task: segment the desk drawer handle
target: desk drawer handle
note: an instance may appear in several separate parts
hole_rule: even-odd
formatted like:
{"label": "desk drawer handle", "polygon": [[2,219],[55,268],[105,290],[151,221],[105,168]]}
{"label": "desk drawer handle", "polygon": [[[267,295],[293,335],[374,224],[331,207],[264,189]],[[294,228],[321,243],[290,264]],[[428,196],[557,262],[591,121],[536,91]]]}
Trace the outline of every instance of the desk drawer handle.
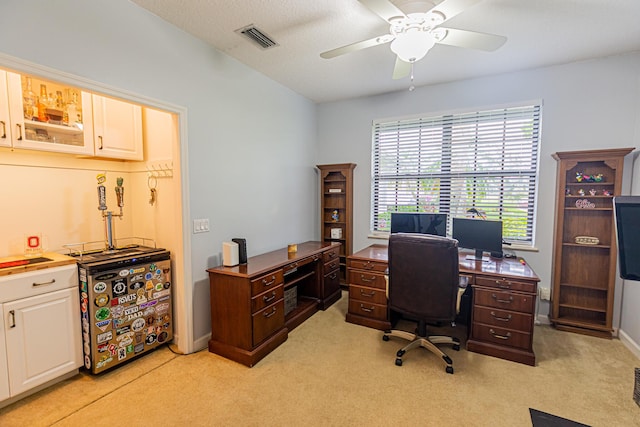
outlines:
{"label": "desk drawer handle", "polygon": [[374,307],[366,307],[362,304],[360,304],[360,306],[361,310],[366,312],[369,313],[373,312],[374,311]]}
{"label": "desk drawer handle", "polygon": [[498,286],[499,287],[503,289],[510,289],[511,285],[511,282],[507,282],[500,280],[496,280],[495,282]]}
{"label": "desk drawer handle", "polygon": [[507,317],[499,317],[495,314],[494,310],[493,312],[492,310],[490,314],[494,317],[493,318],[500,321],[508,322],[511,320],[512,316],[512,315],[509,314]]}
{"label": "desk drawer handle", "polygon": [[328,252],[328,256],[331,257],[331,258],[336,256],[336,253],[334,252]]}
{"label": "desk drawer handle", "polygon": [[47,282],[43,282],[39,283],[35,282],[32,283],[32,286],[35,287],[47,285],[54,284],[56,282],[55,279],[53,279]]}
{"label": "desk drawer handle", "polygon": [[263,313],[263,315],[265,318],[269,318],[273,316],[276,312],[277,311],[275,307],[274,307],[270,313],[268,312]]}
{"label": "desk drawer handle", "polygon": [[363,291],[365,290],[360,289],[360,292],[361,296],[366,297],[374,297],[376,295],[376,291],[368,292]]}
{"label": "desk drawer handle", "polygon": [[297,268],[298,264],[299,263],[295,262],[287,266],[287,269],[293,269]]}
{"label": "desk drawer handle", "polygon": [[276,294],[275,291],[273,291],[271,297],[263,296],[263,301],[267,303],[271,301],[276,298]]}
{"label": "desk drawer handle", "polygon": [[317,262],[319,260],[319,256],[317,255],[313,255],[312,257],[312,261],[315,262]]}
{"label": "desk drawer handle", "polygon": [[364,282],[375,282],[376,278],[376,276],[371,276],[371,278],[370,279],[365,277],[365,276],[361,274],[361,280]]}
{"label": "desk drawer handle", "polygon": [[367,261],[367,262],[363,267],[363,269],[369,270],[374,269],[375,265],[369,261]]}
{"label": "desk drawer handle", "polygon": [[510,304],[513,300],[513,296],[509,296],[509,300],[499,299],[496,294],[492,294],[492,298],[496,300],[497,302],[502,303]]}
{"label": "desk drawer handle", "polygon": [[506,335],[501,335],[496,333],[493,329],[488,330],[493,337],[501,339],[506,340],[510,339],[511,335],[510,331],[509,333],[508,331]]}
{"label": "desk drawer handle", "polygon": [[265,279],[262,280],[263,286],[266,287],[270,286],[275,283],[276,278],[274,277],[276,276],[272,276],[271,281],[267,282],[267,280]]}
{"label": "desk drawer handle", "polygon": [[332,280],[335,280],[337,277],[337,273],[333,272],[335,273],[333,273],[328,277]]}

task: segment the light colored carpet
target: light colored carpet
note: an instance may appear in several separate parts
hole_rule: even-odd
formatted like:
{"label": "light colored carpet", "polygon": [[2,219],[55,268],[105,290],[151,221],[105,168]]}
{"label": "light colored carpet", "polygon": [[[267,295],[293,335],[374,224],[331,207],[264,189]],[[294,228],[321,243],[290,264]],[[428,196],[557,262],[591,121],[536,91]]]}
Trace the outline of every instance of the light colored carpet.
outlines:
{"label": "light colored carpet", "polygon": [[[399,425],[452,426],[531,426],[529,407],[593,426],[640,426],[640,409],[633,400],[634,369],[640,362],[621,342],[557,331],[547,326],[535,327],[534,347],[538,366],[532,367],[466,351],[464,347],[458,352],[443,347],[454,361],[455,375],[445,374],[443,362],[422,348],[405,354],[403,367],[394,366],[395,352],[405,343],[400,340],[382,341],[380,331],[346,323],[347,298],[344,292],[342,299],[325,312],[319,312],[289,334],[288,340],[255,366],[249,368],[205,351],[189,355],[176,355],[165,347],[104,375],[94,376],[83,373],[0,410],[0,426],[54,426],[175,425],[206,426],[376,426]],[[464,328],[456,328],[456,335],[464,336]]]}

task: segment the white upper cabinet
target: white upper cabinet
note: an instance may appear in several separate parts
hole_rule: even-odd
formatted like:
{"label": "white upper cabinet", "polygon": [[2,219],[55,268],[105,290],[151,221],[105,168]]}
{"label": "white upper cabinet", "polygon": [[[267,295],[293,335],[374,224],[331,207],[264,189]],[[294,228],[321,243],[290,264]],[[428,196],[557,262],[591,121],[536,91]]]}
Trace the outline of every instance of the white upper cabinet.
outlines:
{"label": "white upper cabinet", "polygon": [[7,81],[7,73],[0,69],[0,146],[10,147],[12,143],[11,132],[11,124],[9,112],[8,92]]}
{"label": "white upper cabinet", "polygon": [[111,98],[93,94],[92,98],[93,112],[93,126],[96,156],[130,160],[143,160],[142,111],[141,106]]}
{"label": "white upper cabinet", "polygon": [[37,78],[6,71],[7,80],[9,111],[11,126],[11,139],[13,148],[20,148],[78,154],[93,155],[93,147],[92,128],[83,122],[87,118],[91,119],[91,98],[89,94],[82,92],[76,88]]}

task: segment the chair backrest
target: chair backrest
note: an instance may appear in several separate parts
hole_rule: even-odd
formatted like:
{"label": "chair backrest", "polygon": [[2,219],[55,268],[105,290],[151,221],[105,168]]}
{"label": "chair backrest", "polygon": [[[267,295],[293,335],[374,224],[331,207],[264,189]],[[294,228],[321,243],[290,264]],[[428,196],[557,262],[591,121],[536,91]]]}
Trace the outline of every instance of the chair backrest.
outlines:
{"label": "chair backrest", "polygon": [[390,308],[395,311],[412,316],[419,320],[432,321],[451,321],[455,319],[456,313],[456,302],[459,278],[458,242],[454,239],[430,235],[407,233],[397,233],[390,236],[388,249],[389,283],[388,299]]}

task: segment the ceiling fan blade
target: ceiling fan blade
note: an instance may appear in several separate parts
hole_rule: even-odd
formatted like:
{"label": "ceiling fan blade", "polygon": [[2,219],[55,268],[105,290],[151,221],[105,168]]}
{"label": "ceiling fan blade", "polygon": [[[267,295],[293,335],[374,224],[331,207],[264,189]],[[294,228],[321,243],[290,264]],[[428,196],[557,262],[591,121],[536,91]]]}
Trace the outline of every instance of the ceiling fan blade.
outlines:
{"label": "ceiling fan blade", "polygon": [[359,0],[360,2],[372,11],[387,21],[390,21],[391,18],[398,17],[405,17],[404,13],[392,3],[388,0]]}
{"label": "ceiling fan blade", "polygon": [[444,15],[444,22],[452,18],[462,12],[466,9],[476,4],[481,2],[483,0],[445,0],[439,4],[431,9],[432,12],[439,12]]}
{"label": "ceiling fan blade", "polygon": [[403,78],[409,75],[411,71],[411,64],[401,60],[399,57],[396,57],[396,61],[395,64],[392,78],[395,80]]}
{"label": "ceiling fan blade", "polygon": [[333,58],[344,54],[390,42],[395,38],[389,34],[384,35],[380,36],[374,38],[358,42],[327,51],[320,54],[321,58],[328,59]]}
{"label": "ceiling fan blade", "polygon": [[499,48],[506,42],[507,38],[503,36],[464,30],[440,27],[437,29],[446,30],[446,37],[436,42],[441,44],[487,51],[493,51]]}

